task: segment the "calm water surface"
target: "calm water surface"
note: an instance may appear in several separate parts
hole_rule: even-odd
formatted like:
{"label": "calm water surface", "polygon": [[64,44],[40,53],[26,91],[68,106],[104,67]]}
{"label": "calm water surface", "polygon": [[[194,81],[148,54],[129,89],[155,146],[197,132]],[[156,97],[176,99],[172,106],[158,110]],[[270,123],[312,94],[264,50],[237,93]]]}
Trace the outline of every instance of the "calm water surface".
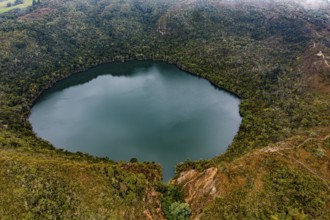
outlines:
{"label": "calm water surface", "polygon": [[103,157],[107,156],[114,160],[129,160],[134,157],[141,161],[153,161],[158,162],[163,166],[164,180],[168,180],[173,176],[175,167],[180,162],[187,160],[208,159],[224,152],[237,132],[241,121],[239,110],[240,100],[227,92],[214,87],[206,80],[188,74],[171,65],[158,62],[129,62],[107,64],[73,76],[60,82],[40,96],[32,109],[29,119],[38,136],[50,142],[55,146],[74,152],[80,151]]}

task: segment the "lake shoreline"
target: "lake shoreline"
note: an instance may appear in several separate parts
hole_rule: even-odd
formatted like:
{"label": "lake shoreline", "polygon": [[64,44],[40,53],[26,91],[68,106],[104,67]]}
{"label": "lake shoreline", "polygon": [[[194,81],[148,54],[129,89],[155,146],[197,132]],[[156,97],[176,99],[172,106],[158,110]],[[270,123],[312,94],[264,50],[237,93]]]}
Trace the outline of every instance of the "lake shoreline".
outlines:
{"label": "lake shoreline", "polygon": [[[178,163],[188,160],[208,160],[219,154],[224,153],[238,131],[241,120],[239,109],[240,99],[225,90],[216,87],[206,79],[195,75],[181,69],[175,65],[164,62],[148,61],[113,62],[89,69],[82,74],[74,74],[64,80],[59,81],[52,87],[44,92],[35,102],[33,114],[32,108],[28,119],[33,127],[33,131],[37,136],[49,141],[54,146],[73,152],[83,152],[99,157],[107,157],[117,161],[128,161],[135,156],[141,161],[153,161],[160,162],[159,160],[133,154],[128,157],[115,156],[115,150],[110,153],[90,152],[87,147],[92,145],[124,147],[128,139],[112,142],[121,136],[115,133],[119,130],[111,125],[121,118],[123,114],[127,114],[124,118],[129,118],[139,113],[134,124],[139,125],[143,119],[144,123],[171,123],[169,124],[152,124],[151,131],[144,131],[152,138],[150,143],[140,141],[150,140],[142,133],[148,126],[143,125],[143,129],[133,130],[125,134],[138,139],[127,146],[136,146],[138,151],[150,145],[165,150],[162,155],[172,154],[168,147],[182,146],[177,149],[192,149],[184,151],[194,153],[195,156],[186,156],[182,159],[177,159],[174,165],[163,167],[175,167]],[[71,133],[76,137],[82,137],[83,139],[89,135],[73,134],[74,130],[83,129],[86,124],[69,125],[71,119],[76,118],[77,114],[67,118],[68,114],[74,113],[83,114],[85,121],[90,119],[87,115],[96,110],[94,117],[100,118],[96,127],[87,128],[94,132],[101,128],[99,134],[109,129],[115,131],[110,133],[111,138],[102,144],[96,141],[86,140],[79,144],[63,141],[68,139],[67,135]],[[119,100],[119,107],[114,103],[106,101],[97,101],[99,96],[96,92],[102,92],[101,98],[106,94],[112,98],[106,100]],[[52,99],[54,93],[60,100],[54,102],[57,106],[49,106],[38,103],[38,99],[43,103]],[[64,123],[72,127],[67,131],[57,128],[56,123]],[[151,107],[144,106],[146,100],[139,100],[140,96],[154,100]],[[181,132],[185,138],[184,147],[178,142]],[[202,150],[196,146],[205,146],[203,152],[195,153],[195,149]],[[121,94],[126,94],[127,90],[132,97],[121,98]],[[158,131],[159,126],[165,126],[167,133],[162,130]],[[119,128],[128,123],[124,121],[119,123]],[[93,94],[93,100],[84,100]],[[64,112],[56,113],[58,107]],[[65,89],[71,87],[72,94]],[[128,112],[128,109],[135,109],[135,112]],[[144,151],[152,153],[153,148]],[[129,84],[122,84],[125,80],[129,82]],[[137,102],[138,106],[129,106]],[[167,112],[171,108],[175,113]],[[102,125],[103,121],[107,121],[107,125]],[[42,131],[35,126],[42,126]],[[183,131],[181,126],[188,126]],[[95,118],[89,124],[93,125]],[[160,134],[166,136],[157,138]],[[96,137],[93,140],[103,140]],[[79,103],[81,98],[85,102]],[[66,103],[67,97],[71,100]],[[97,103],[104,105],[99,107]],[[70,106],[68,110],[62,110]],[[226,130],[223,126],[229,126]],[[48,137],[42,135],[48,133]],[[128,152],[134,152],[133,148]],[[43,113],[42,108],[47,110]],[[148,119],[142,117],[153,117]],[[74,148],[69,146],[80,146]],[[51,120],[51,116],[56,117]],[[84,113],[87,109],[88,114]],[[176,142],[171,143],[172,139]],[[61,98],[65,93],[65,97]]]}

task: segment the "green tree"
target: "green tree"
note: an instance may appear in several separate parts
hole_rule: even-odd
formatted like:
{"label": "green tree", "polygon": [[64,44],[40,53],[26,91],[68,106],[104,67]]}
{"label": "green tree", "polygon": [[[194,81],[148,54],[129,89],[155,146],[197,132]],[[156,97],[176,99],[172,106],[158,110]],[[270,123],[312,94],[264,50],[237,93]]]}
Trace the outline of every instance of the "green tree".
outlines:
{"label": "green tree", "polygon": [[173,203],[172,203],[169,209],[170,213],[170,215],[169,219],[172,220],[184,220],[189,219],[189,218],[191,215],[191,210],[188,204],[187,203],[183,203],[175,202]]}

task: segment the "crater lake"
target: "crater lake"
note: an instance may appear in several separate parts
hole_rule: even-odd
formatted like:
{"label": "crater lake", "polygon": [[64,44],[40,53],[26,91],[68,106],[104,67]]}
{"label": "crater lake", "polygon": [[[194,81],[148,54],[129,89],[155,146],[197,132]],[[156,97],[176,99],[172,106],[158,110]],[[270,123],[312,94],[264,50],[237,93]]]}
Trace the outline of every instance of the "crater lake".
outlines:
{"label": "crater lake", "polygon": [[55,146],[73,152],[82,152],[102,157],[107,157],[116,161],[128,161],[132,158],[136,158],[140,161],[153,161],[162,164],[164,180],[168,181],[174,174],[175,166],[179,163],[188,160],[209,159],[224,152],[232,141],[239,128],[241,120],[239,113],[240,99],[233,94],[215,87],[208,81],[185,72],[172,65],[161,62],[147,61],[134,61],[130,62],[106,64],[72,76],[57,83],[51,88],[44,92],[36,101],[31,111],[29,118],[35,133]]}

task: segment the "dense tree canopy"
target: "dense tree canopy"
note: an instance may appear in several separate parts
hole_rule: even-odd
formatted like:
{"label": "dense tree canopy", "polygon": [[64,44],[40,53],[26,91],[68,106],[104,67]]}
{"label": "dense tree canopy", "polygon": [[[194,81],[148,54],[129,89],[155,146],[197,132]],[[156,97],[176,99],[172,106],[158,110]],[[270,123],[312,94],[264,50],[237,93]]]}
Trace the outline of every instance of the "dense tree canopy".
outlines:
{"label": "dense tree canopy", "polygon": [[[189,162],[179,165],[178,172],[193,168],[201,171],[209,167],[232,161],[258,149],[302,135],[320,135],[324,129],[329,129],[330,119],[329,85],[330,79],[330,16],[330,6],[316,10],[293,3],[287,4],[276,1],[266,1],[258,4],[248,1],[240,1],[236,4],[225,1],[201,0],[192,1],[140,0],[79,0],[61,1],[34,1],[33,6],[22,10],[14,10],[0,15],[0,146],[2,150],[17,149],[24,155],[18,163],[0,161],[0,165],[12,170],[18,183],[10,186],[15,188],[24,181],[24,189],[37,193],[32,195],[22,194],[25,199],[33,202],[26,204],[28,209],[24,211],[22,206],[22,215],[45,218],[42,208],[53,210],[54,206],[60,206],[72,211],[81,200],[74,189],[82,189],[66,179],[57,180],[56,174],[61,175],[61,170],[50,176],[48,171],[44,171],[38,176],[35,165],[29,158],[37,152],[48,157],[53,154],[61,160],[68,160],[72,163],[99,163],[114,163],[107,159],[96,158],[83,154],[73,154],[55,149],[43,140],[38,139],[32,131],[29,123],[26,119],[34,101],[39,94],[59,80],[97,65],[114,61],[141,60],[160,60],[175,64],[185,70],[207,79],[215,85],[231,91],[242,98],[240,109],[243,120],[238,133],[226,153],[209,161]],[[149,177],[155,175],[151,164],[134,163],[134,170],[127,173],[116,168],[106,171],[111,185],[110,190],[119,190],[115,196],[124,209],[137,204],[152,187],[157,188],[158,181]],[[274,171],[275,177],[265,177],[264,182],[273,189],[278,187],[277,192],[290,191],[294,183],[287,179],[294,179],[308,192],[308,187],[300,175],[306,175],[281,167]],[[328,213],[318,210],[316,206],[311,208],[302,203],[299,207],[291,206],[290,216],[296,212],[300,215],[323,218]],[[313,199],[321,198],[315,204],[329,204],[319,179],[307,179],[322,190],[313,192]],[[168,206],[172,212],[189,211],[182,201],[173,200],[173,204]],[[149,205],[142,204],[136,209],[151,215],[157,215]],[[282,218],[285,207],[279,206],[278,213],[265,212],[265,217],[276,216]],[[248,189],[242,189],[228,196],[234,201]],[[230,212],[222,212],[229,207],[218,205],[214,212],[228,214],[230,219]],[[61,186],[62,191],[42,191],[52,186]],[[4,208],[0,213],[0,218],[10,216]],[[296,204],[302,195],[298,194],[290,201]],[[98,175],[99,168],[94,168],[89,175]],[[50,185],[38,185],[45,177]],[[73,200],[69,204],[64,198],[66,194]],[[278,204],[282,202],[281,194],[276,194]],[[70,218],[74,216],[64,210],[62,214]],[[326,56],[315,56],[321,50]],[[220,197],[214,204],[223,204]],[[211,209],[207,209],[207,216],[212,216]],[[141,178],[135,177],[132,173],[140,173]],[[120,215],[120,207],[113,216]],[[38,196],[31,200],[25,196]],[[25,172],[31,173],[31,177],[25,176]],[[41,200],[37,198],[48,198],[51,200]],[[148,181],[147,188],[143,181]],[[53,199],[59,203],[54,204]]]}

